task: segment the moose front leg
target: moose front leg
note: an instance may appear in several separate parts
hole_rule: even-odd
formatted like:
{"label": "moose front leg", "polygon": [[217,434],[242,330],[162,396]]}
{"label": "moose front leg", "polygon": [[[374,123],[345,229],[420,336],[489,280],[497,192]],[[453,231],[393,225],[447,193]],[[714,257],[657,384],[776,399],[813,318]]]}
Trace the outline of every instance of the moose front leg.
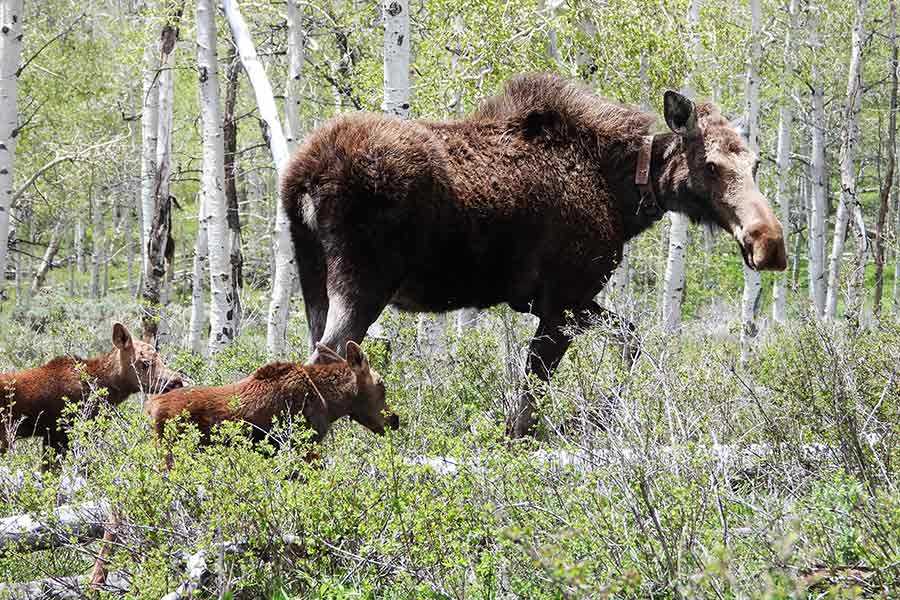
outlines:
{"label": "moose front leg", "polygon": [[[629,366],[637,358],[639,351],[635,335],[636,327],[627,320],[591,301],[588,305],[577,311],[564,313],[553,318],[542,318],[529,348],[527,374],[533,374],[545,383],[549,381],[573,340],[574,335],[602,320],[618,330],[617,334],[623,345],[623,360],[628,361]],[[536,404],[533,392],[526,390],[520,395],[517,405],[507,422],[507,435],[513,438],[518,438],[533,434],[537,419],[535,414]]]}
{"label": "moose front leg", "polygon": [[612,330],[613,336],[619,340],[622,345],[622,360],[630,367],[637,359],[640,353],[639,341],[636,333],[638,328],[628,320],[592,301],[582,313],[582,327],[588,326],[591,320],[605,322]]}
{"label": "moose front leg", "polygon": [[[572,341],[571,336],[565,333],[565,320],[561,315],[554,318],[542,318],[530,344],[527,370],[527,374],[533,374],[545,382],[549,381]],[[514,438],[519,438],[533,434],[536,421],[536,402],[533,392],[525,389],[520,396],[513,412],[509,417],[507,425],[507,436]]]}

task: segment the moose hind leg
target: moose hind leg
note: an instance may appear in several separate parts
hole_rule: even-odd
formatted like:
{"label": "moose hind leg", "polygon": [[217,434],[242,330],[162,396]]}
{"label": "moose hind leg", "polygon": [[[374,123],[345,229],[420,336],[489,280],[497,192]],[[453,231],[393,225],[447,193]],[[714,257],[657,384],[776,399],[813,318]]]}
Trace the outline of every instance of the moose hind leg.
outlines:
{"label": "moose hind leg", "polygon": [[[361,303],[359,297],[349,300],[340,295],[330,294],[324,332],[320,340],[324,345],[343,355],[347,341],[362,342],[370,325],[377,319],[381,312],[387,304],[387,296],[376,301],[371,298]],[[314,365],[319,359],[318,352],[314,351],[307,362]]]}

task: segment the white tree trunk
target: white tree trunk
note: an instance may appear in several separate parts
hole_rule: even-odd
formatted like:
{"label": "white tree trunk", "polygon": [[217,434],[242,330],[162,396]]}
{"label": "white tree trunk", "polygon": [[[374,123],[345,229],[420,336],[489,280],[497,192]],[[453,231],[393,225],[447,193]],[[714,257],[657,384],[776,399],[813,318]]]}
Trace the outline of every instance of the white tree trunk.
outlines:
{"label": "white tree trunk", "polygon": [[[238,52],[254,91],[260,115],[266,124],[269,137],[268,141],[275,166],[279,176],[278,195],[280,199],[280,182],[288,157],[287,145],[278,115],[270,83],[259,61],[248,29],[235,0],[223,0],[224,8]],[[271,358],[281,355],[285,349],[287,321],[295,272],[294,257],[289,232],[289,225],[286,214],[279,199],[276,203],[275,246],[276,267],[268,318],[267,337],[267,355]]]}
{"label": "white tree trunk", "polygon": [[227,78],[223,117],[223,138],[225,149],[224,162],[225,176],[224,185],[227,208],[228,206],[227,219],[229,237],[232,289],[234,304],[234,322],[235,338],[239,335],[243,318],[242,290],[243,286],[243,262],[241,225],[236,181],[237,135],[237,125],[235,113],[237,98],[238,79],[242,66],[233,50],[228,60]]}
{"label": "white tree trunk", "polygon": [[205,297],[205,273],[208,256],[208,221],[205,206],[206,199],[205,194],[201,193],[198,198],[198,225],[194,251],[192,289],[192,302],[189,329],[188,344],[192,351],[198,354],[202,354],[204,350],[203,343],[203,336],[206,324]]}
{"label": "white tree trunk", "polygon": [[[789,20],[789,24],[785,34],[782,83],[785,87],[782,94],[779,116],[777,154],[778,174],[776,186],[775,202],[779,209],[781,220],[785,230],[785,247],[790,249],[791,217],[791,209],[789,188],[791,143],[791,129],[793,125],[793,112],[792,108],[794,57],[793,33],[797,26],[797,18],[799,11],[799,0],[788,0],[787,8]],[[788,282],[789,272],[776,275],[773,290],[773,317],[776,322],[783,324],[786,320]]]}
{"label": "white tree trunk", "polygon": [[142,135],[141,192],[140,206],[141,214],[141,250],[142,264],[146,269],[148,243],[155,209],[155,191],[157,168],[158,122],[159,116],[158,59],[158,43],[154,42],[146,46],[144,50],[143,94],[141,119]]}
{"label": "white tree trunk", "polygon": [[23,0],[3,0],[0,4],[0,301],[4,298],[8,252],[11,203],[14,192],[14,168],[16,145],[18,107],[17,98],[18,70],[21,53],[23,29]]}
{"label": "white tree trunk", "polygon": [[384,100],[381,108],[385,113],[408,119],[410,112],[410,69],[409,0],[383,0],[382,4],[384,23]]}
{"label": "white tree trunk", "polygon": [[[751,149],[755,152],[759,153],[759,94],[760,88],[759,69],[762,51],[760,36],[761,22],[761,13],[760,0],[750,0],[751,16],[751,48],[746,80],[747,120],[748,137]],[[741,362],[746,364],[752,353],[753,341],[756,336],[758,327],[756,322],[760,301],[762,285],[761,274],[743,264],[744,285],[741,304],[741,331],[740,336]]]}
{"label": "white tree trunk", "polygon": [[688,218],[684,215],[677,213],[669,213],[671,223],[669,233],[668,257],[665,270],[663,304],[662,316],[664,328],[668,331],[673,331],[679,328],[681,322],[682,302],[685,280],[685,253],[688,240]]}
{"label": "white tree trunk", "polygon": [[[824,317],[826,300],[825,257],[825,246],[827,203],[827,184],[828,178],[825,154],[825,128],[827,124],[825,115],[823,82],[815,59],[811,65],[812,132],[812,199],[809,218],[809,261],[808,265],[810,300],[818,318]],[[812,23],[809,30],[809,42],[811,47],[816,48],[820,45],[818,37],[818,23]]]}
{"label": "white tree trunk", "polygon": [[[105,229],[103,215],[103,204],[102,197],[99,196],[92,201],[92,245],[93,245],[91,257],[91,297],[98,298],[102,295],[101,270],[105,262]],[[102,190],[100,196],[104,195]]]}
{"label": "white tree trunk", "polygon": [[178,38],[178,26],[183,5],[170,7],[169,19],[162,29],[160,40],[161,63],[158,84],[159,93],[153,210],[150,216],[147,245],[147,259],[143,276],[143,338],[147,341],[165,342],[168,327],[163,310],[168,298],[168,284],[174,264],[167,264],[166,256],[171,232],[171,157],[174,97],[174,55]]}
{"label": "white tree trunk", "polygon": [[74,235],[75,257],[76,267],[78,273],[83,274],[86,272],[85,250],[84,244],[85,240],[85,229],[84,218],[80,210],[76,218]]}
{"label": "white tree trunk", "polygon": [[203,148],[202,175],[202,194],[207,221],[211,301],[209,318],[210,322],[209,353],[214,355],[234,338],[234,308],[227,215],[227,206],[224,188],[224,143],[220,105],[216,40],[215,8],[212,0],[197,0],[196,16],[198,41],[198,57]]}
{"label": "white tree trunk", "polygon": [[285,120],[286,124],[285,135],[289,151],[293,151],[299,142],[303,132],[303,127],[299,109],[301,100],[300,96],[302,84],[303,67],[305,59],[305,41],[306,35],[302,25],[302,8],[299,0],[287,0],[288,29],[288,74],[285,89]]}
{"label": "white tree trunk", "polygon": [[50,240],[31,284],[31,293],[36,294],[42,287],[45,281],[54,259],[59,249],[63,230],[61,221],[57,221],[52,231]]}
{"label": "white tree trunk", "polygon": [[[862,73],[862,59],[866,0],[856,0],[856,15],[852,34],[851,57],[848,79],[847,95],[844,110],[844,121],[841,133],[840,167],[842,192],[835,219],[832,247],[829,263],[825,316],[826,320],[833,320],[836,314],[837,298],[840,287],[839,281],[842,255],[849,221],[852,214],[858,230],[857,239],[857,247],[862,249],[864,259],[867,242],[861,207],[857,193],[855,165],[855,151],[859,141],[859,114],[863,90]],[[849,300],[852,305],[855,286],[851,282]],[[864,268],[864,262],[855,268]]]}
{"label": "white tree trunk", "polygon": [[629,253],[631,249],[627,243],[623,246],[622,257],[616,269],[612,274],[606,286],[606,301],[607,307],[614,311],[627,303],[628,286],[630,275]]}
{"label": "white tree trunk", "polygon": [[134,247],[132,238],[133,216],[132,207],[130,203],[126,203],[122,210],[124,210],[122,228],[123,226],[124,250],[126,255],[127,275],[127,285],[129,293],[133,293],[134,275]]}
{"label": "white tree trunk", "polygon": [[[672,211],[669,215],[670,221],[668,255],[663,285],[662,314],[663,325],[666,330],[671,331],[678,329],[681,321],[683,295],[685,284],[685,254],[688,242],[688,229],[689,221],[687,216]],[[690,33],[690,42],[691,54],[695,64],[699,61],[700,45],[696,31],[699,20],[702,0],[690,0],[688,18]],[[688,95],[693,95],[693,88],[690,74],[684,90]]]}
{"label": "white tree trunk", "polygon": [[891,194],[895,177],[896,167],[896,145],[898,93],[900,58],[898,51],[896,21],[896,0],[889,1],[891,53],[890,68],[891,75],[887,143],[888,153],[886,170],[880,196],[879,210],[875,230],[875,286],[873,292],[873,315],[878,316],[881,312],[884,288],[884,268],[886,256],[886,230],[889,226],[888,222],[891,205]]}

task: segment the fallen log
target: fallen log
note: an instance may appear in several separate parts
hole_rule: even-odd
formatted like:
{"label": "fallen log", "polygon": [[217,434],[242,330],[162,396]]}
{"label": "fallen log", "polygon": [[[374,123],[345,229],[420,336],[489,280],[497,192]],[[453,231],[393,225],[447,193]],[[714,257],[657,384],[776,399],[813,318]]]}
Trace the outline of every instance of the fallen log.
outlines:
{"label": "fallen log", "polygon": [[104,534],[104,526],[109,516],[109,504],[105,500],[75,505],[65,505],[48,514],[42,515],[23,514],[0,519],[0,553],[13,549],[17,551],[27,551],[31,552],[56,547],[64,544],[98,538]]}
{"label": "fallen log", "polygon": [[[18,600],[52,600],[79,599],[90,597],[91,587],[91,581],[89,576],[66,576],[21,583],[0,583],[0,598],[14,598]],[[120,573],[110,573],[107,577],[105,583],[97,589],[112,593],[122,594],[129,590],[129,584],[125,575]]]}

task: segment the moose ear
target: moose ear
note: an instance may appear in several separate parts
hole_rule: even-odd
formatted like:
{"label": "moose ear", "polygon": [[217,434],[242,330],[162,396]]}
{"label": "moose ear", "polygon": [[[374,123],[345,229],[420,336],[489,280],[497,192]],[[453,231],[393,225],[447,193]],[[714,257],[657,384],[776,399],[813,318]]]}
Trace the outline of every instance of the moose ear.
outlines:
{"label": "moose ear", "polygon": [[697,136],[699,132],[697,112],[695,104],[687,97],[675,91],[669,90],[664,93],[664,116],[667,124],[673,132],[685,138],[691,138]]}
{"label": "moose ear", "polygon": [[120,323],[115,323],[113,327],[113,333],[112,337],[114,346],[120,350],[125,351],[131,349],[133,344],[131,335],[127,328]]}
{"label": "moose ear", "polygon": [[330,364],[345,361],[336,352],[321,342],[317,342],[315,347],[317,354],[315,361],[315,364]]}
{"label": "moose ear", "polygon": [[354,371],[363,371],[368,370],[368,362],[360,346],[352,341],[348,341],[346,347],[347,362]]}
{"label": "moose ear", "polygon": [[740,135],[743,140],[749,144],[749,132],[747,124],[747,120],[746,116],[742,115],[730,121],[730,126]]}

